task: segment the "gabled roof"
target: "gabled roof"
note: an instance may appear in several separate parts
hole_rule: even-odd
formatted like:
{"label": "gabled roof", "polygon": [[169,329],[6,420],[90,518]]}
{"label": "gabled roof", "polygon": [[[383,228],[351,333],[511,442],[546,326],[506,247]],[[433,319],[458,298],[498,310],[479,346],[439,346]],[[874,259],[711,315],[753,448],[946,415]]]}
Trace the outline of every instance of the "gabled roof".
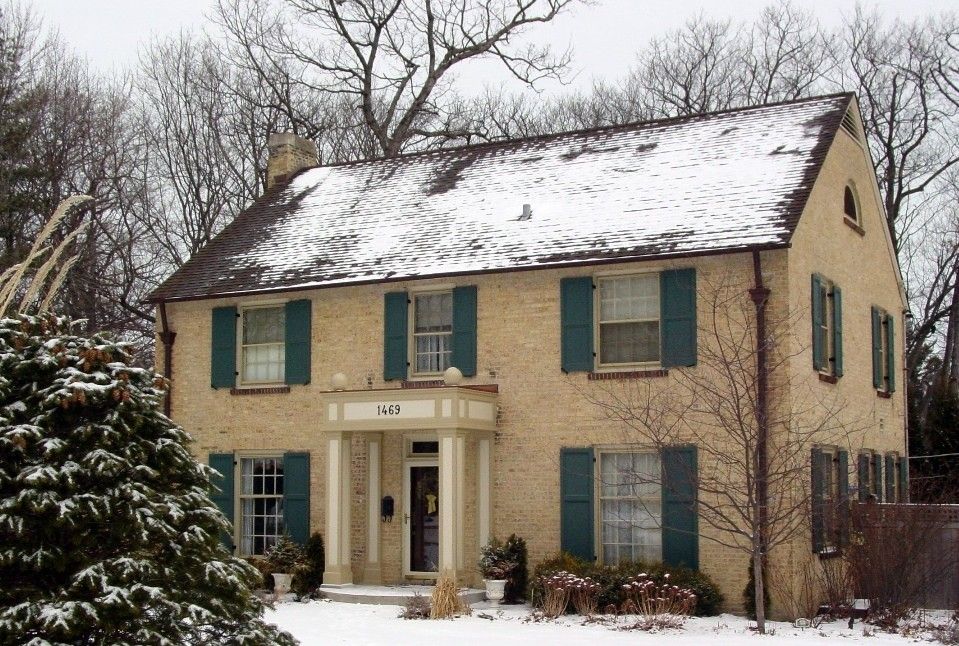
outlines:
{"label": "gabled roof", "polygon": [[[312,168],[264,194],[152,294],[150,300],[177,300],[436,276],[780,247],[787,245],[852,95],[844,94],[710,114],[419,153],[392,158]],[[524,218],[523,204],[531,205],[531,217]]]}

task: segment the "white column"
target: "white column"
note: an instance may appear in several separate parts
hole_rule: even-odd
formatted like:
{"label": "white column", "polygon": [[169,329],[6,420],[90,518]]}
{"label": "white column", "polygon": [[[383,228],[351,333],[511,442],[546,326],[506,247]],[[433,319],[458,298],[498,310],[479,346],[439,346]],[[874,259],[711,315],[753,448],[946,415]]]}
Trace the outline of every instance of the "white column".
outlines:
{"label": "white column", "polygon": [[324,585],[346,585],[352,583],[350,532],[350,488],[352,455],[350,433],[330,432],[327,436],[327,467],[326,550],[326,567],[324,575]]}
{"label": "white column", "polygon": [[380,538],[381,518],[380,514],[382,434],[378,433],[368,433],[367,438],[367,462],[368,466],[367,481],[368,510],[367,527],[366,563],[364,569],[364,583],[371,584],[382,584],[382,575],[380,563]]}
{"label": "white column", "polygon": [[465,569],[465,497],[464,493],[465,483],[466,452],[465,447],[465,438],[461,435],[456,437],[456,497],[455,501],[456,523],[456,557],[457,569],[461,571]]}
{"label": "white column", "polygon": [[460,557],[458,548],[461,530],[460,516],[461,510],[457,500],[461,477],[462,464],[459,459],[457,436],[456,431],[438,431],[439,447],[439,493],[440,497],[439,516],[439,572],[455,575]]}
{"label": "white column", "polygon": [[487,438],[480,438],[477,443],[477,471],[478,475],[477,486],[477,536],[480,549],[488,542],[491,536],[490,518],[491,506],[491,440]]}

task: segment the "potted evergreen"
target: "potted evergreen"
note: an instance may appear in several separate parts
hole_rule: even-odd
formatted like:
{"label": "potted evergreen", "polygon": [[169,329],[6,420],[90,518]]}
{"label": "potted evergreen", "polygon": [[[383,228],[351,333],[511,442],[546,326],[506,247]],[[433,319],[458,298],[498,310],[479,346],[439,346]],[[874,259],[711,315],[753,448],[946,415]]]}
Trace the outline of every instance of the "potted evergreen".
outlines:
{"label": "potted evergreen", "polygon": [[498,606],[505,594],[505,588],[511,574],[516,568],[518,564],[509,550],[499,541],[494,538],[481,549],[481,558],[479,562],[479,569],[484,578],[487,599],[491,602],[493,606]]}
{"label": "potted evergreen", "polygon": [[282,535],[268,551],[266,555],[266,560],[270,567],[274,581],[274,594],[278,600],[290,591],[294,572],[303,563],[304,555],[302,547],[296,543],[287,535]]}

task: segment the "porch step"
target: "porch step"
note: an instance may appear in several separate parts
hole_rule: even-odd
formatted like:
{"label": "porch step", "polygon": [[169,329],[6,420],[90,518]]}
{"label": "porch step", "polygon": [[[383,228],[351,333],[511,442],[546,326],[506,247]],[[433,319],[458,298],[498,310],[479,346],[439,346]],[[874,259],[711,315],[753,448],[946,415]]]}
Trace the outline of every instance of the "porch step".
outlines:
{"label": "porch step", "polygon": [[[349,603],[404,606],[410,598],[418,595],[429,598],[433,590],[433,586],[423,585],[385,585],[381,586],[357,584],[343,585],[331,585],[323,584],[320,589],[321,594],[326,598],[333,601]],[[468,604],[478,603],[485,600],[485,590],[461,588],[458,595]]]}

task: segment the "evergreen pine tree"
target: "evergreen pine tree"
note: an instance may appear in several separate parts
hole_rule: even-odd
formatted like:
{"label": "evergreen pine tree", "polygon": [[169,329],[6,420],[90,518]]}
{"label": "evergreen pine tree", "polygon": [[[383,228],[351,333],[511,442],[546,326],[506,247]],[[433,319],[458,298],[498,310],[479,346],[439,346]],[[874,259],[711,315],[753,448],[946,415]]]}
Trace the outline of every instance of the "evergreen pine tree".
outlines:
{"label": "evergreen pine tree", "polygon": [[189,436],[159,411],[163,382],[154,372],[132,366],[128,348],[102,336],[85,338],[72,334],[73,324],[64,319],[48,315],[0,319],[0,644],[294,644],[296,640],[261,620],[262,605],[250,590],[259,576],[251,566],[228,553],[217,538],[229,526],[209,498],[211,469],[197,462],[188,451]]}

